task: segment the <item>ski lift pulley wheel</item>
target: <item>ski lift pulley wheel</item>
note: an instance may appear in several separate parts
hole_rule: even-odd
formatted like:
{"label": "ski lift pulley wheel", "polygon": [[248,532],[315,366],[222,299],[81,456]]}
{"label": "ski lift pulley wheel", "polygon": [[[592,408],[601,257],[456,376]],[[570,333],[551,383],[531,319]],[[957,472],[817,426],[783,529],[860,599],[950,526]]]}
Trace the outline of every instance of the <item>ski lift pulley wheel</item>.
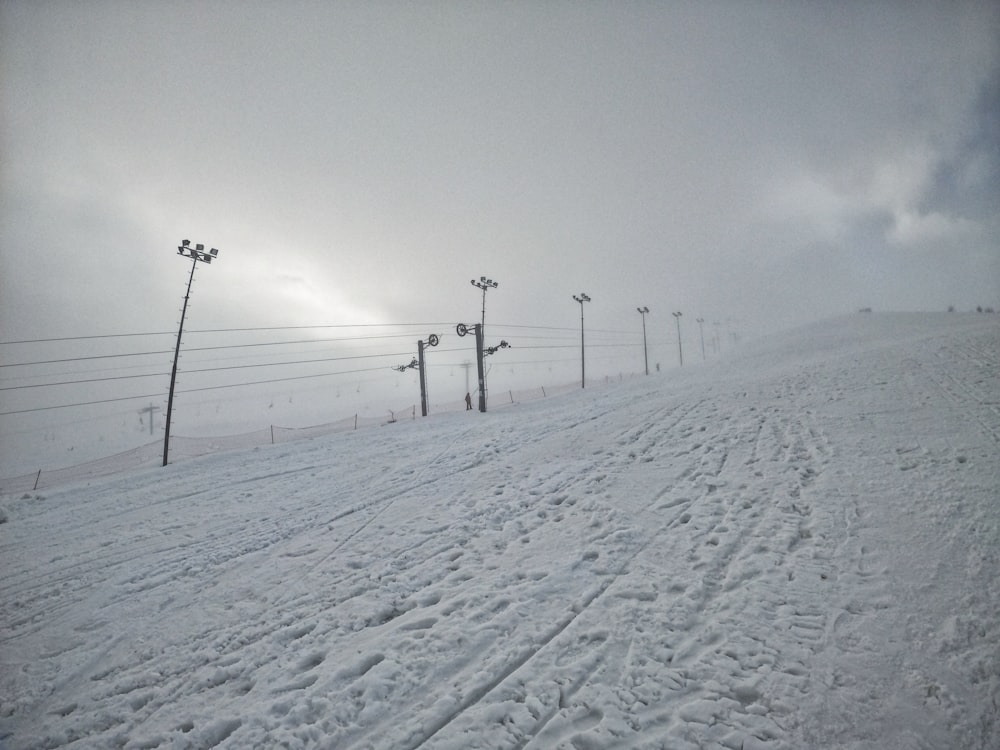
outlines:
{"label": "ski lift pulley wheel", "polygon": [[435,334],[431,334],[428,339],[428,344],[432,347],[436,347],[439,343],[439,336]]}
{"label": "ski lift pulley wheel", "polygon": [[456,332],[459,337],[464,337],[468,332],[468,328],[464,323],[459,323],[456,327]]}

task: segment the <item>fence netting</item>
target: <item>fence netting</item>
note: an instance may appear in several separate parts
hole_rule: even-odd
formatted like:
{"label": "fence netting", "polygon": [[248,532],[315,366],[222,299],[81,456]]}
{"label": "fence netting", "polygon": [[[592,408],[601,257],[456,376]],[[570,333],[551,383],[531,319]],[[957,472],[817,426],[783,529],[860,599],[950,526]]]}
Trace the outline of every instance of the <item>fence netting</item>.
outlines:
{"label": "fence netting", "polygon": [[[420,405],[408,405],[395,409],[388,409],[384,416],[364,416],[358,414],[335,421],[312,426],[294,428],[273,426],[239,434],[213,437],[191,437],[175,436],[170,439],[169,458],[171,463],[219,452],[246,449],[271,444],[283,443],[414,419],[420,416]],[[164,441],[160,440],[113,455],[73,466],[53,470],[41,469],[32,473],[0,479],[0,494],[15,494],[72,483],[84,482],[140,468],[153,467],[162,463]],[[538,387],[521,390],[491,391],[489,395],[489,409],[498,409],[520,403],[572,392],[579,388],[579,384],[565,384],[551,387]],[[433,414],[466,410],[464,399],[440,404],[434,403]],[[620,378],[605,378],[605,383],[620,382]],[[472,406],[478,407],[474,397]]]}

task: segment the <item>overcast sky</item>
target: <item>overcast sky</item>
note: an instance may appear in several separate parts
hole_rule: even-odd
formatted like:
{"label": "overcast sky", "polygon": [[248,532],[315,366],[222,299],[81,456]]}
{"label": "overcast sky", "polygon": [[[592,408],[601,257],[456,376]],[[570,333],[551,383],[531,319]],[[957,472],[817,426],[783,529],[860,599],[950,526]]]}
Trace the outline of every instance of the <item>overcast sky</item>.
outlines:
{"label": "overcast sky", "polygon": [[573,325],[579,312],[570,295],[587,291],[594,326],[634,325],[635,305],[648,305],[666,326],[668,311],[784,325],[857,309],[938,309],[1000,304],[1000,5],[994,2],[277,2],[61,2],[4,0],[0,7],[2,170],[0,339],[174,329],[188,266],[175,252],[182,237],[221,249],[218,263],[198,270],[196,327],[474,319],[481,298],[468,280],[484,274],[501,282],[489,299],[490,319],[519,324]]}

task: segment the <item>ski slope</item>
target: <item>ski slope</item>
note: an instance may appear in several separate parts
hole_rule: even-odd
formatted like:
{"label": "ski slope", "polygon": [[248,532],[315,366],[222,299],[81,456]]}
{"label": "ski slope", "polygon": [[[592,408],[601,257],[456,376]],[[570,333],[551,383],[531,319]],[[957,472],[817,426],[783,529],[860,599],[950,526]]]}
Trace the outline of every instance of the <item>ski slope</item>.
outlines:
{"label": "ski slope", "polygon": [[748,750],[805,748],[993,750],[1000,738],[1000,318],[980,315],[874,314],[824,322],[761,342],[723,360],[489,413],[454,414],[190,461],[79,486],[3,499],[7,522],[0,526],[0,745],[4,748],[389,748],[400,750],[663,748]]}

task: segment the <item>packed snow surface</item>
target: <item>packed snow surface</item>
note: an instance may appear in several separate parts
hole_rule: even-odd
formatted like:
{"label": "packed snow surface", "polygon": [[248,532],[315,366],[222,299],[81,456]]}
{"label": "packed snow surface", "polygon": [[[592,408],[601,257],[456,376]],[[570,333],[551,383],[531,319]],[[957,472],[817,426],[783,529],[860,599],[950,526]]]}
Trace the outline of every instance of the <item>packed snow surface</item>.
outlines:
{"label": "packed snow surface", "polygon": [[800,329],[713,362],[494,412],[453,414],[171,465],[64,489],[5,498],[0,533],[0,745],[5,748],[455,748],[671,748],[996,749],[1000,741],[1000,323],[995,315],[856,315]]}

